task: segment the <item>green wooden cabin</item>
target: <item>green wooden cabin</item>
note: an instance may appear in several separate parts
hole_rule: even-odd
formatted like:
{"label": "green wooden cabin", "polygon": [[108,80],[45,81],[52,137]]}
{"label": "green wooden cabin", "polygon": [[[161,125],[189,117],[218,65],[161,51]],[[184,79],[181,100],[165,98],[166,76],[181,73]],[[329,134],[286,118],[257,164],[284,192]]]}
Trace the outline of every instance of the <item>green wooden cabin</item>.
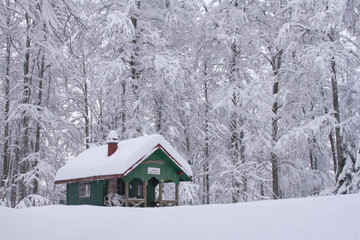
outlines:
{"label": "green wooden cabin", "polygon": [[[118,205],[140,207],[171,206],[178,205],[179,193],[179,184],[183,181],[191,181],[192,175],[190,166],[162,136],[156,134],[118,142],[116,132],[111,131],[107,141],[107,145],[91,148],[86,150],[59,170],[55,179],[55,184],[66,184],[66,205],[76,205],[85,204],[102,206],[107,205]],[[164,183],[173,182],[175,199],[163,199],[163,189]],[[158,197],[156,198],[155,189],[158,185]]]}

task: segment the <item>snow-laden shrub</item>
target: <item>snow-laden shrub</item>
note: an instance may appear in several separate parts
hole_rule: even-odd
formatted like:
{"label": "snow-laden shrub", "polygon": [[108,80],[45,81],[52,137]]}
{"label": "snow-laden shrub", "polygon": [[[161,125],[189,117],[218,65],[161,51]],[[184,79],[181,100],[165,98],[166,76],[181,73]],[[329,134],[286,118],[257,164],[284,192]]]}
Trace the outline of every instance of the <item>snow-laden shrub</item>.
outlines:
{"label": "snow-laden shrub", "polygon": [[125,201],[125,197],[120,195],[116,193],[112,193],[107,195],[106,195],[104,199],[104,205],[107,206],[120,206],[124,205]]}
{"label": "snow-laden shrub", "polygon": [[50,200],[39,195],[33,194],[32,194],[28,196],[21,201],[19,203],[15,208],[19,209],[32,207],[37,206],[41,206],[50,205],[52,204]]}
{"label": "snow-laden shrub", "polygon": [[1,187],[3,188],[0,188],[0,206],[7,207],[11,207],[11,202],[10,202],[8,197],[7,196],[7,189],[5,187]]}
{"label": "snow-laden shrub", "polygon": [[180,184],[179,191],[179,205],[196,205],[201,204],[201,201],[198,194],[197,193],[199,192],[200,188],[198,184],[191,182],[183,182]]}
{"label": "snow-laden shrub", "polygon": [[7,200],[8,199],[0,199],[0,206],[6,207],[10,206],[10,205]]}

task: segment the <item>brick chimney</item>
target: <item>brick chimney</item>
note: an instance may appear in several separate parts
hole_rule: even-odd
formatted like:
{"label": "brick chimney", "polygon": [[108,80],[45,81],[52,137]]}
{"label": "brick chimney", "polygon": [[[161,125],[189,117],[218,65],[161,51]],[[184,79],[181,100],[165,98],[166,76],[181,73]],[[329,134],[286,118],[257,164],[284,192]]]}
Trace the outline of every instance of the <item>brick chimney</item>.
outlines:
{"label": "brick chimney", "polygon": [[118,147],[117,145],[119,141],[118,137],[117,132],[112,130],[112,131],[109,132],[107,139],[107,141],[106,141],[108,145],[108,156],[110,156],[116,151]]}

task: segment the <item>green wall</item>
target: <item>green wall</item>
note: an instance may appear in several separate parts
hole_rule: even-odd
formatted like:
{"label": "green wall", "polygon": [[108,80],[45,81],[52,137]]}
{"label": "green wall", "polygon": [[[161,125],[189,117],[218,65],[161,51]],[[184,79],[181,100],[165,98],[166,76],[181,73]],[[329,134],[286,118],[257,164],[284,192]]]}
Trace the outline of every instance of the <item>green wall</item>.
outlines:
{"label": "green wall", "polygon": [[107,195],[107,180],[99,180],[97,181],[93,181],[89,182],[90,184],[90,197],[79,198],[79,183],[71,183],[67,184],[67,200],[66,198],[67,205],[81,205],[85,204],[92,205],[103,206],[104,197]]}
{"label": "green wall", "polygon": [[[179,183],[181,181],[192,181],[186,174],[178,175],[177,173],[182,170],[159,148],[140,164],[131,172],[123,178],[117,180],[120,185],[120,195],[124,195],[124,182],[128,182],[132,185],[132,189],[129,189],[129,197],[141,197],[137,196],[138,184],[139,181],[148,181],[147,188],[147,202],[148,206],[153,206],[155,199],[155,188],[158,183],[158,181]],[[103,202],[108,190],[107,185],[108,181],[106,180],[90,181],[90,197],[84,198],[79,198],[79,183],[73,183],[67,184],[67,205],[78,205],[85,204],[103,206]],[[155,174],[148,173],[148,168],[153,168],[160,170],[160,174],[154,173]]]}
{"label": "green wall", "polygon": [[[176,173],[182,170],[160,149],[153,153],[146,159],[141,163],[131,172],[123,178],[122,178],[125,182],[129,182],[133,179],[138,178],[142,180],[142,181],[146,181],[153,177],[155,177],[158,181],[179,183],[179,181],[192,181],[185,173],[180,176]],[[160,169],[160,174],[148,174],[148,168],[155,168]]]}

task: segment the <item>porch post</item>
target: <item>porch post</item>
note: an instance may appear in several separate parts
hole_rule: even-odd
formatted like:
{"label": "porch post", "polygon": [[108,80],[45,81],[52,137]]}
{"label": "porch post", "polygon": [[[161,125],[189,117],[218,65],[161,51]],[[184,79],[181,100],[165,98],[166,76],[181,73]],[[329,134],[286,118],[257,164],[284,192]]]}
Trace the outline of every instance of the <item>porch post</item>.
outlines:
{"label": "porch post", "polygon": [[176,206],[180,205],[179,204],[179,183],[175,183],[175,194]]}
{"label": "porch post", "polygon": [[162,207],[162,192],[163,186],[163,182],[162,179],[159,183],[159,207]]}
{"label": "porch post", "polygon": [[143,184],[143,193],[144,203],[144,207],[147,207],[147,181],[144,181]]}
{"label": "porch post", "polygon": [[125,182],[125,207],[128,207],[129,205],[129,182]]}

